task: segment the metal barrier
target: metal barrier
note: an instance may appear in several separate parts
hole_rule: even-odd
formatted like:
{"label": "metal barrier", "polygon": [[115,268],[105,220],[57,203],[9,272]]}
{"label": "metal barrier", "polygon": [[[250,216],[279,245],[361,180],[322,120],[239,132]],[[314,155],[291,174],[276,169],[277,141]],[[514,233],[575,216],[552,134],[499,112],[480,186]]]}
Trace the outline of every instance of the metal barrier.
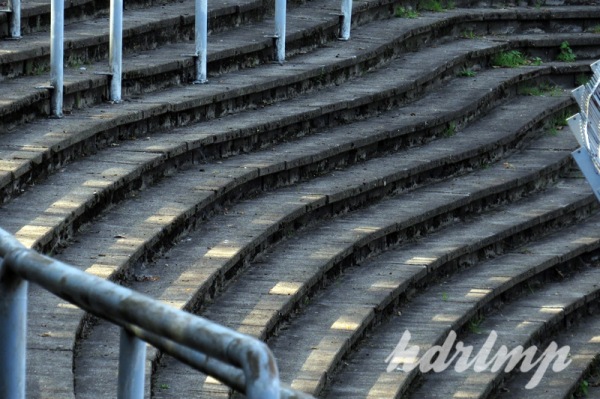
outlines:
{"label": "metal barrier", "polygon": [[199,317],[171,307],[139,293],[87,273],[23,247],[12,235],[0,229],[0,340],[0,391],[5,399],[25,398],[26,321],[28,281],[32,281],[48,291],[93,314],[121,327],[117,397],[123,399],[144,398],[146,341],[162,351],[246,394],[249,399],[302,398],[308,399],[312,396],[287,388],[280,388],[277,365],[271,352],[263,342]]}
{"label": "metal barrier", "polygon": [[596,196],[600,201],[600,60],[590,66],[593,74],[588,83],[577,88],[572,93],[580,108],[580,112],[568,119],[568,125],[581,147],[572,153],[573,157],[593,190]]}
{"label": "metal barrier", "polygon": [[282,64],[285,60],[285,53],[286,31],[286,16],[287,12],[286,10],[287,4],[287,0],[276,0],[275,5],[275,23],[274,34],[275,44],[276,52],[275,50],[276,61]]}
{"label": "metal barrier", "polygon": [[63,94],[64,86],[63,60],[64,58],[64,0],[52,0],[51,5],[51,48],[50,53],[51,63],[51,76],[50,83],[52,93],[51,98],[51,109],[54,117],[62,117]]}
{"label": "metal barrier", "polygon": [[9,38],[17,40],[21,38],[21,4],[20,0],[8,0],[7,4],[7,8],[0,10],[9,14],[8,23],[9,21]]}
{"label": "metal barrier", "polygon": [[349,40],[350,38],[351,23],[352,7],[352,0],[342,0],[341,11],[341,16],[342,20],[340,26],[340,40]]}
{"label": "metal barrier", "polygon": [[[63,80],[64,42],[64,0],[51,0],[51,60],[50,85],[37,87],[51,91],[51,113],[53,117],[60,118],[62,114],[64,84]],[[121,101],[122,79],[122,50],[123,0],[110,0],[110,7],[109,72],[99,74],[110,76],[109,97],[110,101],[117,103]],[[207,82],[207,44],[208,28],[207,17],[208,13],[207,0],[195,0],[195,53],[191,55],[196,61],[196,69],[195,84]],[[286,0],[275,0],[275,25],[273,34],[275,53],[275,60],[282,65],[285,60],[286,16]],[[352,7],[352,0],[341,0],[340,29],[339,40],[349,40],[350,34]],[[10,0],[11,7],[10,32],[12,38],[20,38],[20,0]]]}
{"label": "metal barrier", "polygon": [[196,60],[196,78],[194,83],[199,84],[207,82],[207,46],[208,24],[208,11],[207,0],[195,0],[195,40],[196,50],[195,54]]}
{"label": "metal barrier", "polygon": [[110,28],[109,51],[109,62],[110,70],[108,75],[110,76],[110,82],[109,97],[110,101],[117,103],[121,101],[122,61],[123,7],[123,0],[110,0],[110,13],[109,22]]}

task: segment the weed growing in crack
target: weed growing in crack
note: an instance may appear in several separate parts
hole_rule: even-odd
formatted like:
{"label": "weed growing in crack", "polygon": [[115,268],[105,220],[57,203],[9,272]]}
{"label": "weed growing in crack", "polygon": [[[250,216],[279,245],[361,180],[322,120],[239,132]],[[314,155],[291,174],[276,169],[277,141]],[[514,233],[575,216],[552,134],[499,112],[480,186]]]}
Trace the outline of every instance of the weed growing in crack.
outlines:
{"label": "weed growing in crack", "polygon": [[512,50],[496,54],[492,59],[492,65],[498,67],[503,67],[514,68],[519,66],[526,65],[526,58],[520,51],[516,50]]}
{"label": "weed growing in crack", "polygon": [[467,327],[470,332],[474,334],[479,334],[482,332],[481,325],[484,319],[483,317],[473,317],[468,323]]}
{"label": "weed growing in crack", "polygon": [[529,65],[538,66],[542,64],[541,58],[535,57],[530,59],[526,57],[523,53],[518,50],[512,50],[508,51],[505,51],[497,54],[492,57],[491,61],[492,67],[514,68]]}
{"label": "weed growing in crack", "polygon": [[559,86],[553,85],[547,82],[544,82],[534,86],[524,86],[519,88],[517,92],[521,95],[534,96],[557,96],[561,95],[563,91]]}
{"label": "weed growing in crack", "polygon": [[419,15],[417,11],[401,6],[397,6],[399,7],[396,7],[394,15],[398,18],[406,18],[413,19],[418,17]]}
{"label": "weed growing in crack", "polygon": [[568,42],[567,41],[563,41],[560,46],[560,52],[557,57],[557,61],[566,62],[571,62],[576,60],[576,56],[573,52]]}
{"label": "weed growing in crack", "polygon": [[443,131],[442,136],[448,138],[454,136],[456,133],[456,123],[454,122],[450,122],[445,130]]}
{"label": "weed growing in crack", "polygon": [[459,77],[474,77],[476,76],[476,72],[469,68],[464,68],[456,75]]}

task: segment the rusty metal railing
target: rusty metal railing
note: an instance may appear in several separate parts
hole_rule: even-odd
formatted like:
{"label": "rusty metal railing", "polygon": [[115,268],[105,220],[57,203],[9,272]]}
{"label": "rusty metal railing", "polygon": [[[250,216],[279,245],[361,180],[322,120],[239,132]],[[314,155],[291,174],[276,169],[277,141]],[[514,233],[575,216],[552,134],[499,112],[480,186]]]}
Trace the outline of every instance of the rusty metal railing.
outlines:
{"label": "rusty metal railing", "polygon": [[117,391],[119,399],[140,399],[144,397],[144,386],[146,351],[146,343],[221,381],[236,390],[245,394],[250,399],[313,398],[304,393],[280,386],[277,364],[270,350],[263,342],[202,318],[174,308],[134,291],[85,272],[24,247],[9,233],[0,229],[0,374],[0,392],[5,399],[25,399],[26,387],[26,351],[27,299],[28,281],[32,282],[88,312],[105,319],[121,327],[118,386]]}

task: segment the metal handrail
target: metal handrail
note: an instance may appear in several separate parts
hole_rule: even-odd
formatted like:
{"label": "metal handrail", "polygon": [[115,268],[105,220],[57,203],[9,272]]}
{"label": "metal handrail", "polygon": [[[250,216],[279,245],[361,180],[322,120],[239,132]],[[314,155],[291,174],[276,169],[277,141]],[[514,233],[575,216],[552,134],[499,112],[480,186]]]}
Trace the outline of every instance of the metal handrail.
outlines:
{"label": "metal handrail", "polygon": [[600,201],[600,90],[600,61],[597,61],[590,66],[593,74],[587,83],[573,90],[572,94],[579,106],[580,112],[574,115],[567,120],[569,126],[581,147],[572,153],[573,157],[593,190],[596,196]]}
{"label": "metal handrail", "polygon": [[118,398],[143,398],[145,366],[146,342],[245,394],[249,399],[308,398],[312,396],[294,390],[280,387],[277,364],[269,348],[261,341],[205,319],[171,307],[159,301],[25,248],[9,233],[0,229],[0,332],[0,390],[9,398],[25,398],[25,382],[27,287],[28,281],[34,282],[50,292],[91,313],[122,327],[119,364]]}
{"label": "metal handrail", "polygon": [[1,10],[10,14],[8,18],[9,28],[9,39],[17,40],[21,38],[21,0],[8,0],[7,7],[8,8]]}
{"label": "metal handrail", "polygon": [[[51,116],[58,118],[62,117],[64,82],[63,78],[64,48],[64,0],[51,0],[51,23],[50,36],[51,46],[50,85],[37,88],[51,90]],[[122,78],[122,50],[123,0],[110,0],[109,34],[109,72],[102,74],[110,76],[109,95],[109,100],[114,103],[121,102]],[[207,0],[195,0],[195,53],[191,55],[196,61],[196,71],[195,84],[207,82],[207,47],[208,25],[207,16],[208,12]],[[282,65],[285,60],[286,16],[286,0],[275,0],[275,23],[273,36],[275,51],[275,60]],[[352,0],[341,0],[340,29],[339,40],[349,40],[351,23],[352,7]],[[20,0],[10,0],[13,7],[11,19],[11,36],[20,38]]]}

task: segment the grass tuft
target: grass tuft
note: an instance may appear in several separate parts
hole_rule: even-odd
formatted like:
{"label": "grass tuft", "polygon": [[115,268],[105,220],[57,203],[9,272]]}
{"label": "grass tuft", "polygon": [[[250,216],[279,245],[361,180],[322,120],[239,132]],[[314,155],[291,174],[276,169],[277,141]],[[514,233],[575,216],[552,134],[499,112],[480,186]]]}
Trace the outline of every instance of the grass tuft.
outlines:
{"label": "grass tuft", "polygon": [[563,41],[560,46],[560,52],[557,57],[557,61],[566,62],[571,62],[576,60],[576,55],[575,55],[570,47],[569,43],[567,41]]}
{"label": "grass tuft", "polygon": [[553,85],[547,82],[543,82],[538,85],[534,86],[528,86],[520,87],[518,91],[519,95],[536,96],[558,96],[562,94],[562,90],[559,86]]}
{"label": "grass tuft", "polygon": [[458,72],[457,76],[460,77],[475,77],[477,73],[470,68],[462,68],[461,71]]}
{"label": "grass tuft", "polygon": [[395,10],[394,16],[398,18],[408,18],[413,19],[418,17],[419,15],[417,11],[412,9],[407,8],[402,6],[398,6]]}
{"label": "grass tuft", "polygon": [[424,0],[419,2],[419,6],[418,8],[422,10],[434,12],[440,12],[444,11],[444,8],[442,4],[439,0]]}
{"label": "grass tuft", "polygon": [[525,56],[521,52],[517,50],[512,50],[496,54],[492,59],[492,65],[498,67],[503,67],[514,68],[519,66],[526,65],[527,61]]}
{"label": "grass tuft", "polygon": [[509,51],[501,52],[492,57],[491,62],[493,67],[515,68],[518,67],[528,65],[538,66],[542,64],[542,58],[536,57],[529,59],[521,52],[517,50],[511,50]]}

